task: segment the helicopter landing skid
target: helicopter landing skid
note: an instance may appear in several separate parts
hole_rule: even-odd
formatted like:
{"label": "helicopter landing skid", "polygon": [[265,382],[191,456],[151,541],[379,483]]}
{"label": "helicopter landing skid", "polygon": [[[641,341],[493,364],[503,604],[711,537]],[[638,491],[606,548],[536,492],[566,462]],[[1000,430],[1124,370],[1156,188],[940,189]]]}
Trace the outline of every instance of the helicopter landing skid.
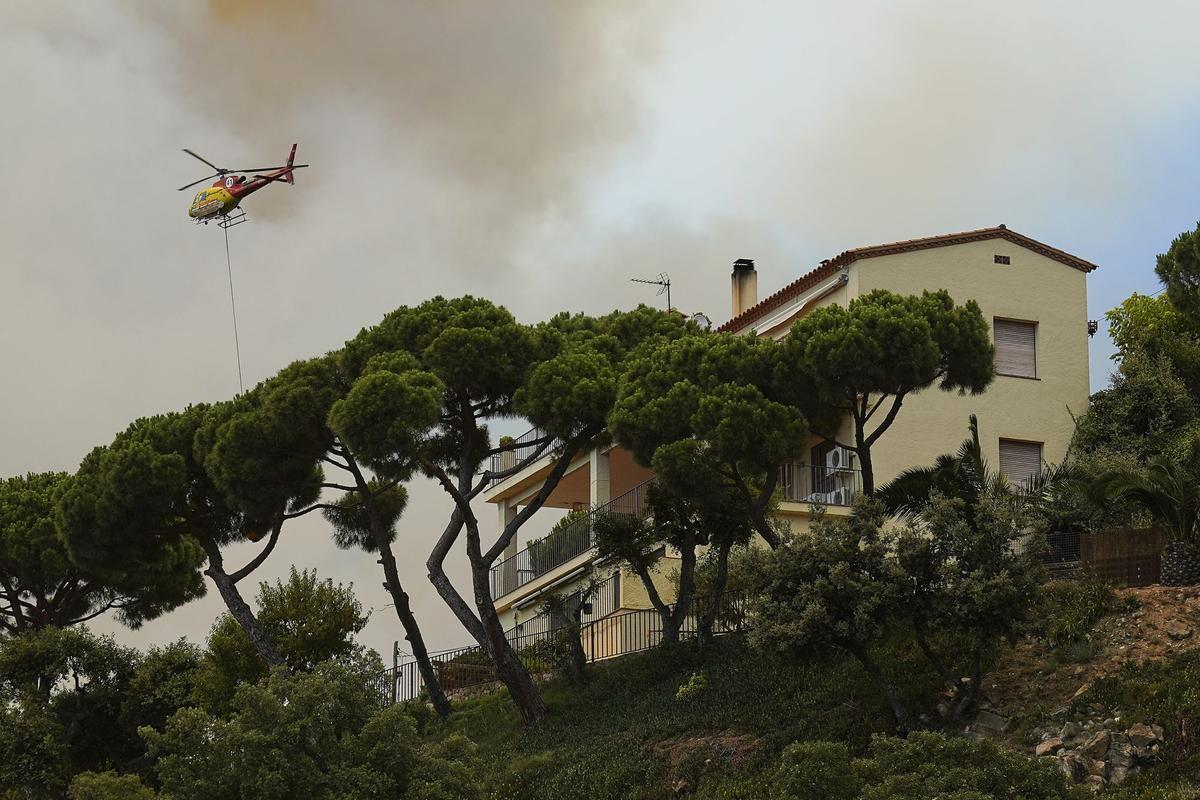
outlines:
{"label": "helicopter landing skid", "polygon": [[240,208],[238,208],[228,214],[221,216],[217,222],[218,226],[225,229],[247,222],[248,218],[245,211]]}
{"label": "helicopter landing skid", "polygon": [[203,218],[195,219],[194,223],[200,225],[206,225],[214,221],[221,229],[226,229],[249,221],[245,211],[240,207],[227,214],[214,215]]}

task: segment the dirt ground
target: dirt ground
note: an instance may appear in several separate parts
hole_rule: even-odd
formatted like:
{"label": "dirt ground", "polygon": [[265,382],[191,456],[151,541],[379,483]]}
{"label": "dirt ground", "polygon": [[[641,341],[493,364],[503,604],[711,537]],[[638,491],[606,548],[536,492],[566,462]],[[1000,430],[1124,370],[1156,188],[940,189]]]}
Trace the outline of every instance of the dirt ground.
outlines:
{"label": "dirt ground", "polygon": [[1200,587],[1177,588],[1153,586],[1117,590],[1120,597],[1133,596],[1140,605],[1134,612],[1103,617],[1092,631],[1093,657],[1085,663],[1070,663],[1045,644],[1031,641],[1021,642],[988,678],[985,693],[990,702],[1010,715],[1026,714],[1040,704],[1054,710],[1065,706],[1096,679],[1114,674],[1126,664],[1162,660],[1171,655],[1200,648]]}

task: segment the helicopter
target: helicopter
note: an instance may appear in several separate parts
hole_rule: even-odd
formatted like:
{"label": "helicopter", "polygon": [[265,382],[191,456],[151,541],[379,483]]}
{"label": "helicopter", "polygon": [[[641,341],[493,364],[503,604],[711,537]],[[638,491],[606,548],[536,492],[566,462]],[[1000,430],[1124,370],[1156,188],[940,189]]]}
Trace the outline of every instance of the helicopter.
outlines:
{"label": "helicopter", "polygon": [[[283,182],[294,185],[293,170],[310,166],[306,164],[294,164],[297,145],[293,144],[286,165],[274,167],[233,169],[219,167],[186,147],[184,152],[216,170],[214,174],[180,187],[180,192],[213,178],[218,178],[209,187],[198,192],[194,198],[188,210],[188,216],[196,222],[206,224],[215,219],[221,227],[227,227],[245,220],[245,213],[237,208],[244,197],[273,182]],[[249,176],[235,173],[268,173]]]}

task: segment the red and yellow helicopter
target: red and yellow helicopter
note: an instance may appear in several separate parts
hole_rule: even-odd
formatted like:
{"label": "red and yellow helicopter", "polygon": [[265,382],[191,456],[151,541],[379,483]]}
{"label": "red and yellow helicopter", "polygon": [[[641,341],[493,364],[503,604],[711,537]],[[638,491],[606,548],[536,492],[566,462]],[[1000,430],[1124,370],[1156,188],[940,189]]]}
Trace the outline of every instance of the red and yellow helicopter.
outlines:
{"label": "red and yellow helicopter", "polygon": [[[218,178],[209,187],[198,192],[188,210],[188,216],[198,223],[207,223],[215,219],[221,227],[227,227],[245,220],[245,214],[238,207],[243,198],[272,182],[283,182],[294,185],[293,170],[309,166],[305,164],[294,164],[297,145],[293,144],[286,165],[274,167],[233,169],[219,167],[187,148],[182,150],[217,171],[213,174],[179,188],[180,192],[212,178]],[[267,173],[249,176],[235,173]]]}

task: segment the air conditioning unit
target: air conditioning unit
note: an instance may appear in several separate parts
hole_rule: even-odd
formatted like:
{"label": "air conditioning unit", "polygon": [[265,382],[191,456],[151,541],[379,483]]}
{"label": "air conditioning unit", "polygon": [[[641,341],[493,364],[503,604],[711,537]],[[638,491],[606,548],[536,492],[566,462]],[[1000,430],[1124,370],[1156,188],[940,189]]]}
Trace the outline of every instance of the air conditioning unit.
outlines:
{"label": "air conditioning unit", "polygon": [[814,492],[805,497],[803,501],[810,503],[823,506],[828,504],[828,497],[826,493]]}
{"label": "air conditioning unit", "polygon": [[835,447],[827,453],[825,459],[827,469],[833,472],[837,472],[848,471],[852,469],[852,463],[854,456],[853,451],[843,447]]}
{"label": "air conditioning unit", "polygon": [[842,487],[828,493],[830,505],[847,506],[851,505],[852,501],[852,494],[850,489],[846,487]]}

